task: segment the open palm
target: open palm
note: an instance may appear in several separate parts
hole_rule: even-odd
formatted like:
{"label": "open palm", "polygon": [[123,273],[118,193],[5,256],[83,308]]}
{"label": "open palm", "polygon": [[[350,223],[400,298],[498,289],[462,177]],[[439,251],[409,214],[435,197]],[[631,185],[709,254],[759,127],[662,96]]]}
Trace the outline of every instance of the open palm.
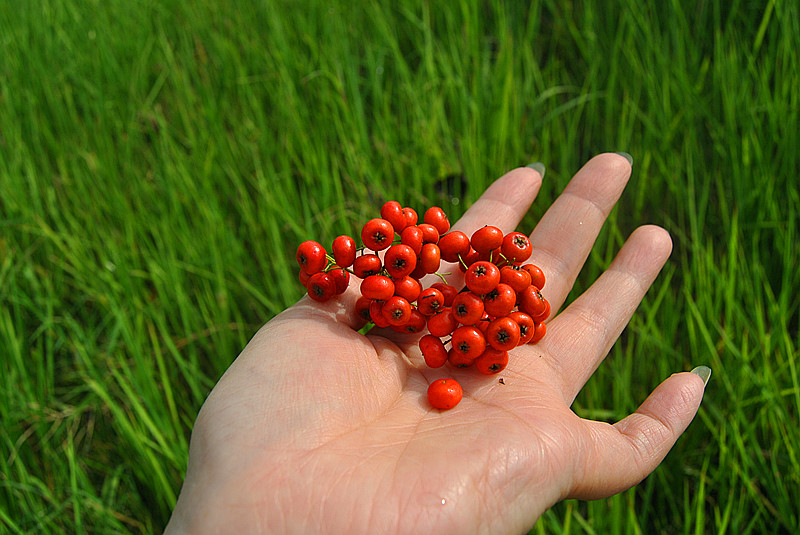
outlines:
{"label": "open palm", "polygon": [[[353,330],[352,306],[359,294],[354,283],[340,298],[320,304],[305,297],[264,325],[222,377],[201,410],[193,432],[187,477],[167,532],[216,533],[516,533],[529,528],[546,508],[566,497],[597,498],[617,493],[639,482],[656,467],[695,415],[703,394],[704,380],[692,373],[678,373],[665,380],[634,414],[613,425],[581,419],[569,409],[572,401],[612,346],[670,253],[672,244],[665,230],[647,225],[633,232],[610,267],[589,290],[549,321],[547,335],[540,343],[513,349],[502,382],[469,369],[427,368],[416,344],[419,337],[376,328],[365,336]],[[576,175],[530,236],[535,250],[531,261],[542,268],[548,278],[543,293],[555,311],[561,307],[606,217],[620,195],[631,172],[628,161],[617,154],[603,154],[592,159]],[[532,169],[520,168],[497,180],[454,227],[468,234],[487,223],[507,232],[515,229],[537,194],[542,177]],[[465,399],[454,409],[442,412],[428,405],[426,388],[434,379],[450,376],[462,383]],[[459,284],[460,271],[453,268],[452,283]]]}

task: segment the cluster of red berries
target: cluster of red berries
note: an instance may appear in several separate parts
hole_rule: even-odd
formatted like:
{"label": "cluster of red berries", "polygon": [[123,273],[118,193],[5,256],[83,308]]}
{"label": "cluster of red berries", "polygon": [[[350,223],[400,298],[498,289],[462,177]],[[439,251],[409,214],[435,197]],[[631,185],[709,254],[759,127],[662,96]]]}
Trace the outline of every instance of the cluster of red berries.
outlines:
{"label": "cluster of red berries", "polygon": [[[428,208],[419,224],[416,210],[388,200],[381,209],[381,217],[369,220],[362,228],[360,249],[352,237],[342,234],[332,242],[332,256],[316,241],[304,241],[297,249],[297,260],[301,268],[300,280],[313,300],[325,301],[345,291],[351,274],[361,279],[360,294],[354,312],[364,326],[368,322],[404,333],[428,332],[418,342],[427,365],[436,369],[449,362],[454,367],[474,367],[484,374],[496,374],[508,365],[508,351],[519,345],[538,342],[547,330],[544,321],[550,315],[550,305],[540,292],[546,281],[542,269],[532,264],[525,264],[532,254],[532,246],[527,236],[518,232],[504,233],[495,226],[484,226],[469,236],[460,231],[450,231],[450,223],[444,211],[438,207]],[[437,274],[442,260],[457,264],[464,274],[465,288],[459,289],[442,281],[423,289],[420,279],[429,274]],[[452,408],[454,388],[447,388],[442,395],[428,393],[431,403],[438,408]]]}

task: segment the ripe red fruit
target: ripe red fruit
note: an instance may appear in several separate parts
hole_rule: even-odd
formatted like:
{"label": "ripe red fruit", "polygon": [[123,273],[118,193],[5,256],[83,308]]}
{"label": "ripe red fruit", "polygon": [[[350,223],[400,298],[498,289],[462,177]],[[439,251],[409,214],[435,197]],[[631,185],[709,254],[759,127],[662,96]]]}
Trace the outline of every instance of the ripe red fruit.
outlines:
{"label": "ripe red fruit", "polygon": [[531,277],[531,284],[536,287],[540,290],[544,288],[545,282],[545,277],[543,271],[537,266],[533,264],[526,264],[521,267],[530,273]]}
{"label": "ripe red fruit", "polygon": [[453,347],[448,351],[447,360],[452,366],[459,368],[465,368],[471,366],[475,359],[475,357],[470,357],[462,353],[457,351]]}
{"label": "ripe red fruit", "polygon": [[452,231],[440,237],[438,244],[441,251],[442,259],[448,262],[458,262],[459,255],[463,258],[470,252],[470,241],[466,234],[460,231]]}
{"label": "ripe red fruit", "polygon": [[473,325],[479,322],[484,313],[484,303],[480,297],[471,292],[460,292],[454,298],[452,304],[452,309],[455,317],[458,322],[465,325]]}
{"label": "ripe red fruit", "polygon": [[375,251],[379,251],[388,248],[393,241],[395,232],[393,226],[387,220],[380,218],[370,219],[363,227],[361,234],[362,241],[367,248]]}
{"label": "ripe red fruit", "polygon": [[327,301],[336,294],[336,285],[334,279],[327,273],[319,272],[310,276],[307,282],[307,292],[310,297],[316,301],[321,302]]}
{"label": "ripe red fruit", "polygon": [[438,271],[440,264],[440,250],[437,244],[433,243],[426,243],[422,248],[419,258],[419,262],[421,266],[421,270],[428,274]]}
{"label": "ripe red fruit", "polygon": [[311,275],[322,271],[326,266],[327,262],[326,255],[326,251],[322,245],[312,240],[308,240],[301,243],[298,247],[296,254],[296,259],[302,270]]}
{"label": "ripe red fruit", "polygon": [[423,315],[430,316],[434,314],[444,307],[444,296],[441,291],[438,290],[432,287],[421,292],[419,298],[418,296],[417,305],[419,310]]}
{"label": "ripe red fruit", "polygon": [[413,226],[417,224],[418,220],[418,214],[414,209],[406,206],[403,210],[406,222],[406,226]]}
{"label": "ripe red fruit", "polygon": [[452,312],[452,308],[445,308],[428,318],[427,326],[430,334],[441,338],[450,335],[458,325]]}
{"label": "ripe red fruit", "polygon": [[518,324],[520,328],[520,340],[517,345],[522,345],[530,341],[534,334],[534,320],[526,313],[519,311],[515,311],[507,316]]}
{"label": "ripe red fruit", "polygon": [[487,342],[491,347],[501,351],[507,351],[517,346],[520,339],[520,326],[510,318],[506,316],[493,320],[490,324],[485,333]]}
{"label": "ripe red fruit", "polygon": [[483,259],[480,258],[481,254],[474,250],[470,249],[466,256],[462,255],[461,260],[458,264],[459,268],[462,272],[466,272],[469,267],[476,262]]}
{"label": "ripe red fruit", "polygon": [[372,300],[370,303],[369,310],[370,318],[376,326],[383,328],[388,327],[389,323],[387,319],[383,316],[382,309],[384,302],[376,300]]}
{"label": "ripe red fruit", "polygon": [[435,227],[440,235],[445,234],[450,228],[450,223],[446,214],[442,208],[435,206],[427,209],[424,215],[424,222]]}
{"label": "ripe red fruit", "polygon": [[420,338],[419,346],[427,365],[432,368],[438,368],[444,365],[447,360],[447,352],[441,339],[432,335],[428,334]]}
{"label": "ripe red fruit", "polygon": [[370,275],[361,282],[360,289],[362,295],[370,299],[377,300],[386,301],[394,295],[395,287],[394,282],[388,277],[381,275]]}
{"label": "ripe red fruit", "polygon": [[425,329],[427,318],[420,313],[417,309],[412,307],[410,319],[403,326],[396,330],[399,332],[410,334],[421,332]]}
{"label": "ripe red fruit", "polygon": [[485,226],[473,233],[470,241],[473,249],[480,253],[487,253],[502,246],[503,239],[503,233],[499,228],[492,226]]}
{"label": "ripe red fruit", "polygon": [[437,243],[439,240],[439,233],[437,229],[432,225],[423,223],[416,226],[423,232],[423,244],[428,243]]}
{"label": "ripe red fruit", "polygon": [[522,262],[530,258],[533,250],[530,240],[526,235],[518,232],[512,232],[504,236],[501,247],[501,252],[509,262]]}
{"label": "ripe red fruit", "polygon": [[498,373],[506,367],[509,359],[507,350],[498,350],[488,346],[485,351],[480,356],[475,359],[474,364],[477,369],[482,373],[489,375]]}
{"label": "ripe red fruit", "polygon": [[395,287],[395,295],[403,297],[411,303],[417,300],[422,290],[419,282],[415,279],[409,276],[407,276],[400,279],[394,279]]}
{"label": "ripe red fruit", "polygon": [[401,234],[401,243],[411,247],[417,255],[421,252],[423,244],[423,230],[415,226],[411,226],[404,229]]}
{"label": "ripe red fruit", "polygon": [[518,305],[520,310],[528,314],[534,319],[542,314],[546,309],[545,301],[537,287],[531,285],[518,295]]}
{"label": "ripe red fruit", "polygon": [[485,312],[491,316],[498,317],[509,315],[516,303],[516,294],[509,284],[499,283],[496,287],[484,296],[483,300]]}
{"label": "ripe red fruit", "polygon": [[545,321],[550,315],[551,311],[551,307],[549,301],[543,298],[545,306],[544,310],[538,316],[533,317],[534,323],[541,323]]}
{"label": "ripe red fruit", "polygon": [[431,383],[427,391],[427,397],[431,405],[436,408],[442,410],[447,410],[456,406],[463,399],[463,390],[459,383],[453,379],[446,378],[437,380]]}
{"label": "ripe red fruit", "polygon": [[354,239],[348,235],[340,235],[332,242],[332,250],[335,263],[339,266],[345,268],[350,267],[354,262],[356,255],[356,244]]}
{"label": "ripe red fruit", "polygon": [[404,298],[396,295],[389,298],[382,306],[382,313],[390,325],[397,326],[405,325],[411,318],[411,304]]}
{"label": "ripe red fruit", "polygon": [[486,341],[483,332],[473,326],[464,325],[456,328],[452,334],[451,343],[454,351],[462,354],[468,359],[473,360],[483,353],[486,347]]}
{"label": "ripe red fruit", "polygon": [[355,304],[354,309],[354,315],[359,321],[355,327],[359,329],[364,326],[367,322],[371,321],[370,312],[370,308],[371,300],[362,296],[358,298]]}
{"label": "ripe red fruit", "polygon": [[543,323],[536,323],[535,325],[533,337],[530,339],[529,343],[534,344],[541,340],[544,336],[546,332],[546,324],[542,322]]}
{"label": "ripe red fruit", "polygon": [[527,287],[531,285],[531,278],[529,272],[517,266],[505,266],[500,269],[501,278],[499,282],[507,284],[517,293],[524,291]]}
{"label": "ripe red fruit", "polygon": [[348,288],[350,275],[348,271],[342,268],[334,268],[327,273],[333,278],[335,285],[335,294],[338,295],[342,294]]}
{"label": "ripe red fruit", "polygon": [[438,282],[431,285],[432,288],[435,288],[442,292],[444,296],[444,306],[451,306],[455,297],[458,293],[458,289],[451,285],[446,284],[442,282]]}
{"label": "ripe red fruit", "polygon": [[384,256],[384,266],[387,272],[395,279],[404,277],[410,274],[416,266],[417,262],[417,256],[411,247],[402,243],[393,245],[389,247]]}
{"label": "ripe red fruit", "polygon": [[395,232],[399,234],[406,228],[406,221],[402,206],[396,201],[387,201],[382,207],[380,211],[381,217],[389,222],[393,227]]}
{"label": "ripe red fruit", "polygon": [[465,276],[465,284],[472,292],[481,295],[486,294],[496,287],[500,280],[500,272],[496,265],[487,261],[478,261],[471,265],[467,270]]}
{"label": "ripe red fruit", "polygon": [[382,263],[379,257],[374,254],[366,254],[358,257],[354,260],[352,268],[355,275],[359,278],[364,279],[371,275],[377,274],[382,268]]}

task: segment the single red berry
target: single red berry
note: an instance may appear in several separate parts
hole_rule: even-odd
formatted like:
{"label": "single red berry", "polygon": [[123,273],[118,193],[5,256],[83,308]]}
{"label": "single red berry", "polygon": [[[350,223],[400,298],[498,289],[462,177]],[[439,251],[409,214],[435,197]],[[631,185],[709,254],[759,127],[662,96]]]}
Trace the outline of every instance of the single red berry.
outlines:
{"label": "single red berry", "polygon": [[389,327],[389,323],[387,319],[383,316],[382,309],[385,302],[377,300],[372,300],[370,303],[369,310],[370,318],[375,325],[382,328]]}
{"label": "single red berry", "polygon": [[483,353],[475,359],[474,364],[477,369],[482,373],[489,375],[498,373],[507,367],[509,359],[508,352],[504,350],[498,350],[488,346]]}
{"label": "single red berry", "polygon": [[346,269],[342,268],[334,268],[327,272],[333,279],[335,284],[335,294],[338,295],[342,294],[348,288],[350,275]]}
{"label": "single red berry", "polygon": [[496,287],[484,296],[483,301],[485,310],[490,316],[499,317],[508,315],[512,310],[516,303],[516,294],[509,284],[499,283]]}
{"label": "single red berry", "polygon": [[423,244],[428,243],[438,243],[439,239],[439,233],[437,229],[432,225],[423,223],[416,226],[423,232]]}
{"label": "single red berry", "polygon": [[320,272],[326,267],[327,262],[326,255],[326,251],[322,245],[312,240],[308,240],[301,243],[298,247],[296,254],[296,259],[301,269],[310,275]]}
{"label": "single red berry", "polygon": [[406,226],[413,226],[417,224],[418,220],[418,215],[416,211],[412,208],[408,207],[404,207],[403,210],[406,222]]}
{"label": "single red berry", "polygon": [[504,236],[501,247],[501,252],[509,262],[523,262],[531,256],[533,249],[529,238],[524,234],[517,232],[512,232]]}
{"label": "single red berry", "polygon": [[431,287],[421,292],[417,300],[417,305],[419,310],[423,315],[430,316],[434,314],[443,308],[444,308],[444,295],[438,289]]}
{"label": "single red berry", "polygon": [[406,323],[397,331],[402,333],[412,334],[422,332],[426,328],[427,318],[420,313],[417,309],[412,307],[411,312],[411,316],[407,323]]}
{"label": "single red berry", "polygon": [[533,264],[526,264],[521,267],[530,273],[531,277],[531,284],[536,287],[540,290],[544,288],[545,282],[545,277],[543,271],[537,266]]}
{"label": "single red berry", "polygon": [[431,285],[431,287],[439,290],[444,296],[444,306],[451,306],[455,297],[459,292],[454,286],[442,282],[438,282]]}
{"label": "single red berry", "polygon": [[480,320],[476,323],[476,327],[478,327],[482,332],[486,333],[487,330],[494,318],[490,317],[485,311]]}
{"label": "single red berry", "polygon": [[451,409],[457,405],[463,398],[463,390],[459,383],[453,379],[440,379],[431,383],[427,391],[427,396],[430,404],[435,408],[442,410],[446,410]]}
{"label": "single red berry", "polygon": [[411,318],[411,305],[405,298],[395,295],[386,300],[382,307],[382,313],[390,325],[397,326],[405,325]]}
{"label": "single red berry", "polygon": [[419,257],[419,262],[424,272],[428,274],[437,272],[440,266],[440,250],[437,244],[433,243],[426,243],[423,247]]}
{"label": "single red berry", "polygon": [[528,314],[534,319],[541,315],[546,309],[545,301],[541,294],[536,286],[531,285],[517,296],[519,310],[520,310]]}
{"label": "single red berry", "polygon": [[410,274],[416,266],[417,262],[417,256],[411,247],[402,243],[393,245],[389,247],[384,256],[384,266],[387,272],[395,279],[404,277]]}
{"label": "single red berry", "polygon": [[450,228],[450,222],[446,214],[442,208],[435,206],[427,209],[424,215],[424,222],[435,227],[440,235],[445,234]]}
{"label": "single red berry", "polygon": [[335,263],[339,266],[345,268],[350,267],[354,262],[356,255],[356,243],[354,239],[347,235],[340,235],[332,242],[332,250]]}
{"label": "single red berry", "polygon": [[455,329],[452,334],[451,343],[454,350],[473,360],[479,356],[486,349],[486,340],[482,331],[473,326],[463,325]]}
{"label": "single red berry", "polygon": [[432,335],[428,334],[420,338],[419,346],[427,365],[432,368],[438,368],[444,365],[447,360],[447,352],[441,339]]}
{"label": "single red berry", "polygon": [[401,234],[401,243],[410,246],[415,253],[415,254],[419,255],[422,249],[423,243],[423,230],[416,226],[411,226],[404,229]]}
{"label": "single red berry", "polygon": [[533,317],[534,323],[541,323],[545,321],[549,317],[551,312],[551,308],[550,304],[548,300],[543,298],[545,307],[543,311],[538,315]]}
{"label": "single red berry", "polygon": [[495,288],[500,281],[500,271],[497,266],[487,261],[478,261],[471,265],[467,270],[465,276],[465,285],[475,294],[483,295]]}
{"label": "single red berry", "polygon": [[327,301],[336,294],[336,285],[334,279],[327,273],[323,272],[319,272],[310,276],[310,277],[307,283],[307,292],[310,297],[316,301],[321,302]]}
{"label": "single red berry", "polygon": [[394,279],[395,287],[395,295],[403,297],[411,303],[417,300],[421,292],[421,285],[417,280],[409,276],[406,276],[399,279]]}
{"label": "single red berry", "polygon": [[505,351],[512,349],[518,345],[520,338],[520,329],[519,325],[507,316],[493,320],[490,324],[485,333],[487,342],[490,346],[498,350]]}
{"label": "single red berry", "polygon": [[461,255],[461,259],[458,264],[459,268],[462,272],[466,272],[469,267],[476,262],[481,260],[481,254],[474,250],[470,249],[466,256]]}
{"label": "single red berry", "polygon": [[360,288],[361,294],[365,297],[375,300],[385,301],[394,295],[394,282],[388,277],[381,275],[370,275],[361,282]]}
{"label": "single red berry", "polygon": [[387,201],[382,207],[380,211],[381,218],[387,220],[392,226],[395,232],[399,234],[406,228],[406,221],[401,204],[396,201]]}
{"label": "single red berry", "polygon": [[474,232],[470,240],[472,248],[480,253],[483,252],[488,252],[498,248],[502,245],[503,239],[503,233],[499,228],[492,226],[485,226]]}
{"label": "single red berry", "polygon": [[464,368],[468,367],[472,365],[475,359],[475,357],[468,356],[458,351],[456,351],[454,347],[450,347],[452,348],[448,351],[447,360],[451,366],[459,368]]}
{"label": "single red berry", "polygon": [[442,259],[448,262],[458,262],[459,255],[464,258],[470,251],[470,241],[466,234],[460,231],[452,231],[440,237],[438,244],[441,250]]}
{"label": "single red berry", "polygon": [[508,265],[501,268],[500,271],[501,277],[499,282],[507,284],[517,293],[525,290],[531,283],[530,273],[517,266],[512,265]]}
{"label": "single red berry", "polygon": [[455,319],[451,308],[445,308],[428,318],[427,325],[430,334],[441,338],[450,335],[458,325]]}
{"label": "single red berry", "polygon": [[370,220],[363,226],[361,234],[362,241],[367,248],[375,251],[379,251],[388,248],[392,243],[395,232],[393,226],[387,220],[380,218],[375,218]]}
{"label": "single red berry", "polygon": [[534,344],[540,341],[544,336],[546,332],[546,324],[542,322],[535,324],[534,333],[532,337],[529,341],[530,344]]}
{"label": "single red berry", "polygon": [[454,298],[452,304],[452,309],[455,317],[458,322],[465,325],[474,325],[481,319],[484,313],[484,303],[480,297],[471,292],[460,292]]}
{"label": "single red berry", "polygon": [[534,334],[534,321],[532,317],[525,313],[520,311],[514,311],[507,316],[520,326],[520,340],[517,345],[522,345],[530,341]]}
{"label": "single red berry", "polygon": [[358,257],[354,260],[352,269],[355,275],[359,278],[364,279],[371,275],[379,273],[382,268],[382,262],[378,256],[374,254],[366,254]]}

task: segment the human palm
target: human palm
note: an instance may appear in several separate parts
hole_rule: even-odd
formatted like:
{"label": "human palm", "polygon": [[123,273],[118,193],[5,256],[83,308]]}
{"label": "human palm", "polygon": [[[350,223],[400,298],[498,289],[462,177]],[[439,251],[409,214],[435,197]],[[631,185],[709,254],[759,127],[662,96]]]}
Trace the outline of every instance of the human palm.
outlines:
{"label": "human palm", "polygon": [[[510,353],[510,363],[500,376],[486,376],[469,369],[427,368],[416,344],[419,337],[376,328],[365,336],[354,330],[353,305],[359,294],[354,284],[340,297],[322,304],[305,297],[264,325],[222,377],[201,410],[193,432],[187,477],[167,532],[284,533],[513,533],[527,530],[547,507],[566,497],[597,498],[617,493],[637,483],[654,469],[695,414],[702,397],[704,381],[690,373],[675,374],[662,383],[636,413],[613,425],[581,419],[569,408],[575,396],[610,349],[670,253],[671,243],[665,230],[642,226],[633,233],[609,268],[589,290],[549,321],[547,335],[539,344],[519,347]],[[561,307],[607,215],[621,193],[631,171],[627,160],[609,153],[592,159],[575,177],[533,232],[533,261],[548,277],[543,293],[555,311]],[[536,196],[542,177],[531,168],[513,170],[493,184],[454,227],[468,233],[491,223],[505,232],[513,231]],[[464,388],[463,402],[449,412],[430,407],[426,389],[435,378],[454,377]],[[464,282],[458,269],[452,269],[451,283]]]}

